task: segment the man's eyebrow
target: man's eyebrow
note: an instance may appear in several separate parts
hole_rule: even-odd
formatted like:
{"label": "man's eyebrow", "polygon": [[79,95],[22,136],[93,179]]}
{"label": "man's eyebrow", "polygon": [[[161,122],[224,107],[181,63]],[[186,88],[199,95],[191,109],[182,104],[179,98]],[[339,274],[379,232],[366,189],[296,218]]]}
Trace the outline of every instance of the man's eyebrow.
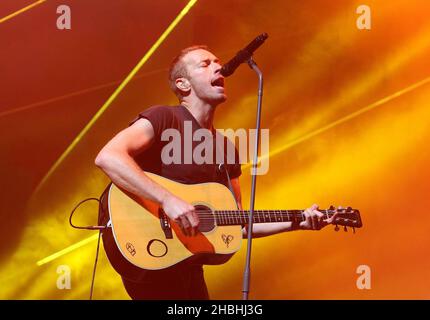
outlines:
{"label": "man's eyebrow", "polygon": [[211,60],[209,58],[204,58],[206,59],[203,59],[199,62],[202,63],[202,62],[209,63]]}
{"label": "man's eyebrow", "polygon": [[[205,58],[206,59],[202,59],[200,62],[200,63],[204,62],[209,64],[211,61],[211,59],[209,58]],[[219,58],[215,58],[214,60],[213,58],[213,62],[218,63],[220,63],[220,59]]]}

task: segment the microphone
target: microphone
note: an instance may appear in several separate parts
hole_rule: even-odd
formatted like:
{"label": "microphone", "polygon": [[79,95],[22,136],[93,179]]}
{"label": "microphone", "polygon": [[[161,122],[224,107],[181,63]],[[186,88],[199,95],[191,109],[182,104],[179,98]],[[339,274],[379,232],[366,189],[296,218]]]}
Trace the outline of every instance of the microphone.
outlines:
{"label": "microphone", "polygon": [[230,61],[223,65],[220,72],[222,76],[227,77],[233,74],[239,65],[247,61],[251,57],[255,50],[259,48],[264,42],[268,37],[268,33],[264,33],[258,36],[243,49],[238,52]]}

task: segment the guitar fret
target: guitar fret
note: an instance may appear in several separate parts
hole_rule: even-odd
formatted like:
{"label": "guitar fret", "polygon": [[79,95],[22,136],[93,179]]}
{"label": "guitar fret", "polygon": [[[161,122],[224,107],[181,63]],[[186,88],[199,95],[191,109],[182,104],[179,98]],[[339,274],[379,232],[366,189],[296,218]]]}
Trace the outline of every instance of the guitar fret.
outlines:
{"label": "guitar fret", "polygon": [[[301,222],[305,220],[304,213],[303,215],[304,210],[254,210],[254,214],[253,217],[254,223],[288,222],[292,222],[294,223]],[[250,210],[216,210],[214,216],[218,225],[238,225],[245,224],[249,223]],[[321,210],[325,217],[325,219],[329,219],[331,217],[332,211],[327,209],[325,210]]]}

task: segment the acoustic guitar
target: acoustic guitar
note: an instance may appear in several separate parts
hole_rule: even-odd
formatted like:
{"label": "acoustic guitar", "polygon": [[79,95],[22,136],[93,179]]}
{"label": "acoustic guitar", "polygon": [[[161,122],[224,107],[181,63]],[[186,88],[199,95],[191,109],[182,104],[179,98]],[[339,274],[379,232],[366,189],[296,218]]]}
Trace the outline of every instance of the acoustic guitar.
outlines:
{"label": "acoustic guitar", "polygon": [[[180,227],[165,214],[159,205],[151,201],[141,198],[122,190],[113,184],[109,185],[102,197],[102,204],[109,227],[103,234],[104,248],[112,265],[122,275],[128,275],[132,277],[142,270],[161,270],[175,265],[185,261],[192,261],[203,264],[222,264],[229,260],[233,254],[240,249],[242,241],[242,227],[249,222],[249,210],[237,210],[236,202],[233,195],[229,189],[220,183],[206,183],[189,185],[176,182],[151,173],[145,173],[153,180],[184,200],[194,205],[200,222],[195,236],[186,236]],[[304,221],[303,210],[254,210],[253,223],[262,223],[297,222]],[[319,210],[328,218],[338,212],[334,224],[356,228],[360,228],[362,224],[360,213],[357,209],[348,208],[340,210],[332,207],[326,210]]]}

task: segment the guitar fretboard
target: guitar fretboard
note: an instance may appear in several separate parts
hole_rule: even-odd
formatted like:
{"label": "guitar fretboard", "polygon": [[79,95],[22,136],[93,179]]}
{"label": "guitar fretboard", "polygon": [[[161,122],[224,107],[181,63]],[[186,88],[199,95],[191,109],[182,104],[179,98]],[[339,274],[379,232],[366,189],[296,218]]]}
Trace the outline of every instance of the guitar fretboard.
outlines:
{"label": "guitar fretboard", "polygon": [[[254,210],[253,221],[255,223],[283,222],[300,222],[306,220],[303,214],[304,210]],[[237,225],[248,224],[249,218],[250,210],[217,210],[213,212],[217,225]],[[325,219],[330,218],[335,212],[335,210],[318,210],[325,215]]]}

